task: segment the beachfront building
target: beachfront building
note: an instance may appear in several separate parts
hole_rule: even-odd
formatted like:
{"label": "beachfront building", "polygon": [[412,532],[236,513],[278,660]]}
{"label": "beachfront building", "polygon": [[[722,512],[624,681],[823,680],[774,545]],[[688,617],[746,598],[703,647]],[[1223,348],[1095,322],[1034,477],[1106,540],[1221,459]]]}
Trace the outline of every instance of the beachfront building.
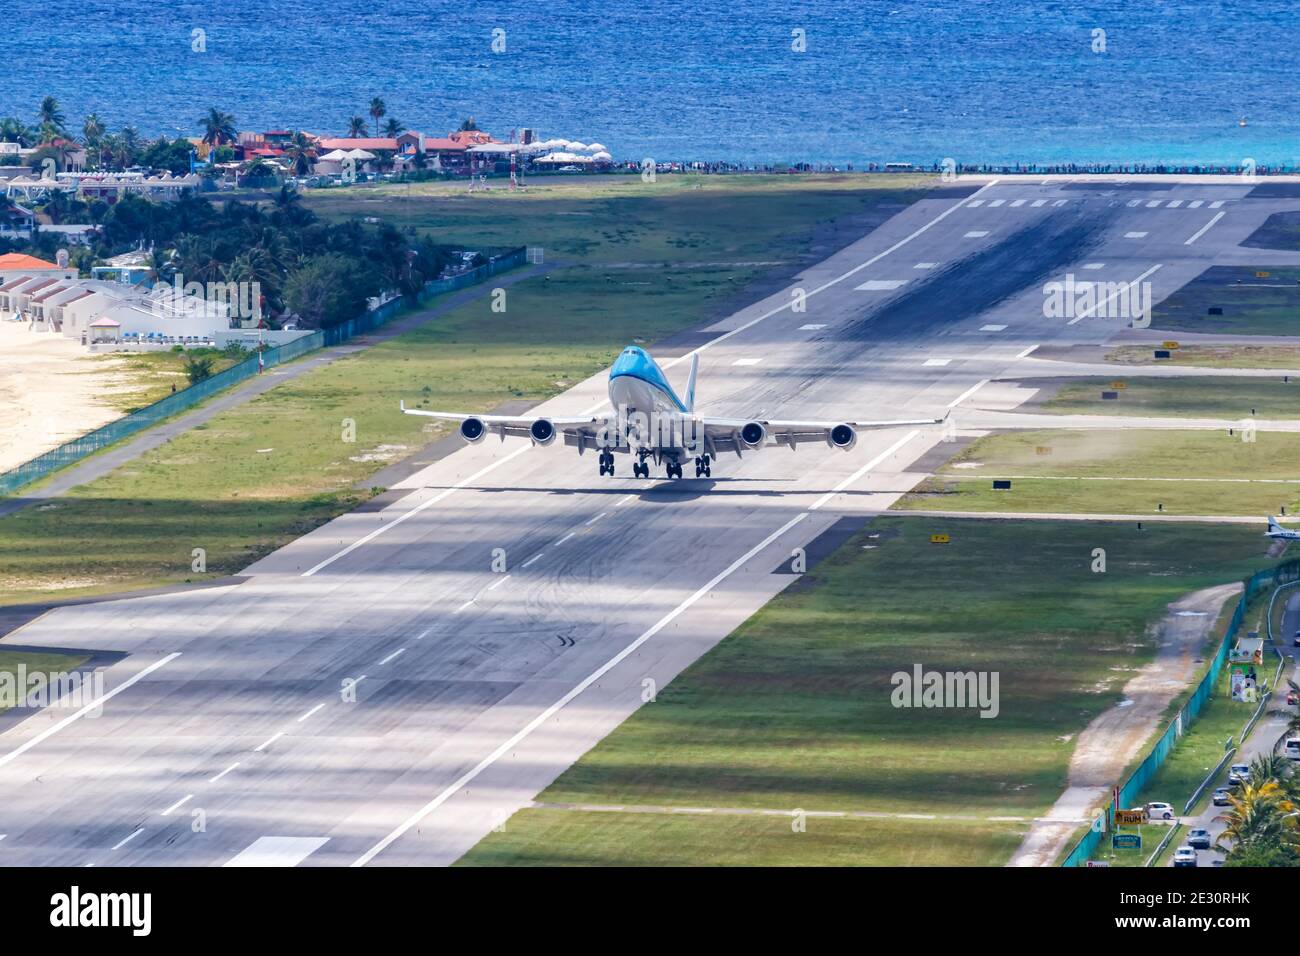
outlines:
{"label": "beachfront building", "polygon": [[12,200],[17,197],[26,202],[41,202],[57,192],[71,193],[81,200],[99,199],[112,204],[125,195],[131,194],[155,201],[177,200],[187,189],[198,189],[202,182],[195,173],[177,177],[168,172],[155,176],[137,172],[108,173],[60,172],[52,179],[42,175],[16,176],[3,183],[5,198]]}
{"label": "beachfront building", "polygon": [[48,275],[58,278],[76,279],[78,270],[20,253],[7,253],[0,256],[0,286],[15,277],[24,276],[29,278],[36,275]]}
{"label": "beachfront building", "polygon": [[22,322],[34,333],[60,334],[89,347],[158,347],[213,343],[239,324],[233,320],[231,303],[190,294],[176,294],[167,289],[149,290],[143,286],[126,282],[78,278],[75,270],[60,269],[57,265],[30,257],[0,256],[0,265],[21,265],[5,259],[31,260],[26,271],[12,270],[0,275],[0,320]]}

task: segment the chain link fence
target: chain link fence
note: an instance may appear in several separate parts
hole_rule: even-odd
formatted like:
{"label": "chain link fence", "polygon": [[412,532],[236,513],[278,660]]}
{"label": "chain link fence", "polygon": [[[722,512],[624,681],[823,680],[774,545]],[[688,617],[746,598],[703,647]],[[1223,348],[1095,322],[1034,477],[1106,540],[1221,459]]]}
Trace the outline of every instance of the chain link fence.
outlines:
{"label": "chain link fence", "polygon": [[[1142,762],[1120,788],[1118,801],[1121,808],[1129,808],[1138,795],[1163,764],[1181,736],[1211,697],[1230,650],[1234,646],[1249,603],[1261,591],[1300,579],[1300,560],[1292,560],[1248,577],[1222,642],[1206,673],[1187,702],[1173,719]],[[1091,858],[1105,835],[1111,829],[1113,805],[1107,805],[1104,811],[1104,831],[1100,826],[1100,818],[1070,851],[1061,865],[1067,867],[1082,866]]]}

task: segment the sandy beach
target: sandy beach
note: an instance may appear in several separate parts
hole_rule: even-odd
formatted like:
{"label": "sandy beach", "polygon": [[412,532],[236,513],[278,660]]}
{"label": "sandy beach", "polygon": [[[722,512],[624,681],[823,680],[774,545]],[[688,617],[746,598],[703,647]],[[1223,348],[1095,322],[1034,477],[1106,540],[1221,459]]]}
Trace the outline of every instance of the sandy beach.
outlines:
{"label": "sandy beach", "polygon": [[84,348],[59,334],[30,332],[24,322],[0,321],[0,471],[8,470],[48,450],[119,417],[123,413],[106,400],[114,394],[130,390],[130,382],[119,372],[120,363],[92,357]]}

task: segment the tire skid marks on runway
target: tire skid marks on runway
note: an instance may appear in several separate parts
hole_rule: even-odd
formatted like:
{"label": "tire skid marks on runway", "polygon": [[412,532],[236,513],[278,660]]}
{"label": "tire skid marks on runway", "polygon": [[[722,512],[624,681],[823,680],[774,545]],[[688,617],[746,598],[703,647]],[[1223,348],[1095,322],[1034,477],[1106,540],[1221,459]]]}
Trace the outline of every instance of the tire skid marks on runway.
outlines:
{"label": "tire skid marks on runway", "polygon": [[738,570],[793,528],[805,520],[877,465],[920,434],[920,430],[912,430],[870,461],[839,483],[805,510],[796,514],[682,601],[634,640],[498,746],[472,768],[444,789],[353,862],[352,867],[365,866],[401,837],[493,765],[580,695]]}

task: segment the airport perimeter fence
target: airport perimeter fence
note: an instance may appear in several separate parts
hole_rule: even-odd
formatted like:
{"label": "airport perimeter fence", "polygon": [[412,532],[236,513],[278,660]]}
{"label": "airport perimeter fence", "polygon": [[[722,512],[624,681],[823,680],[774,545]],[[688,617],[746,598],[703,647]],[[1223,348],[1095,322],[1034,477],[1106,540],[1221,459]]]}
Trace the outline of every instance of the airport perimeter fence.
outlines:
{"label": "airport perimeter fence", "polygon": [[[1265,589],[1300,580],[1300,560],[1292,560],[1255,574],[1248,578],[1221,643],[1207,671],[1187,702],[1175,716],[1142,762],[1119,789],[1118,806],[1128,808],[1163,764],[1180,738],[1211,697],[1245,617],[1248,605],[1255,596]],[[1108,804],[1105,810],[1105,828],[1091,827],[1071,850],[1061,865],[1065,867],[1082,866],[1091,858],[1107,832],[1111,829],[1113,805]]]}
{"label": "airport perimeter fence", "polygon": [[[258,374],[259,362],[256,355],[38,456],[0,475],[0,494],[8,495],[27,485],[180,412],[187,410],[215,394]],[[272,367],[328,345],[335,345],[387,323],[406,307],[406,297],[399,296],[357,318],[325,330],[317,330],[283,345],[261,351],[262,366]],[[421,305],[433,296],[471,286],[501,272],[523,265],[526,260],[526,248],[520,247],[491,257],[486,264],[455,276],[426,283],[415,299]]]}

